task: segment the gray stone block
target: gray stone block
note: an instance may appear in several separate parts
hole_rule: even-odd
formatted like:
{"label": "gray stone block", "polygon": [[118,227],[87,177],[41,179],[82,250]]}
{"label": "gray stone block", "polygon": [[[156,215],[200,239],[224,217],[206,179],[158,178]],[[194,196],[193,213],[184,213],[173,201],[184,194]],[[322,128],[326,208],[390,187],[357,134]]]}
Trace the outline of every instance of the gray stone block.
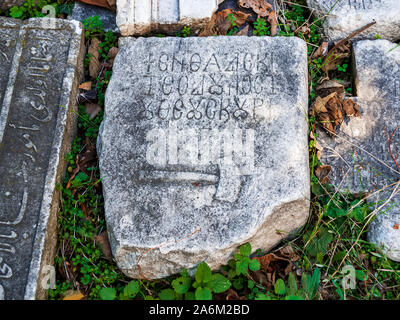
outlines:
{"label": "gray stone block", "polygon": [[68,16],[68,20],[76,20],[81,22],[88,17],[99,16],[100,20],[103,22],[105,31],[111,31],[119,34],[119,30],[116,24],[116,14],[111,11],[101,7],[90,5],[78,2],[76,2],[73,9],[72,14]]}
{"label": "gray stone block", "polygon": [[321,17],[327,16],[324,25],[324,32],[329,40],[336,40],[344,38],[354,31],[376,20],[376,24],[355,37],[353,40],[362,39],[376,39],[377,34],[383,39],[395,41],[400,39],[400,2],[397,0],[339,0],[335,6],[336,0],[307,0],[308,5],[311,9],[315,9],[318,16]]}
{"label": "gray stone block", "polygon": [[[400,125],[400,114],[398,110],[400,106],[400,48],[393,50],[397,45],[386,40],[371,40],[355,42],[353,52],[354,61],[353,63],[357,96],[357,100],[361,108],[361,118],[352,118],[341,125],[338,136],[333,139],[327,136],[324,132],[320,131],[318,140],[324,149],[321,161],[332,166],[331,181],[339,190],[355,193],[362,192],[372,194],[370,201],[384,201],[389,198],[395,182],[399,181],[400,171],[390,153],[388,139],[394,132],[391,143],[392,155],[396,157],[400,140],[400,131],[395,129]],[[383,227],[390,224],[385,222],[391,220],[398,210],[396,206],[400,205],[400,197],[396,196],[380,211],[378,219],[374,221],[370,232],[376,233],[370,237],[375,244],[385,244],[389,247],[394,247],[386,242],[390,234],[397,237],[397,243],[400,243],[400,230],[386,230],[386,234],[381,231]],[[389,256],[395,260],[400,260],[400,254]],[[393,186],[379,192],[376,192],[389,185]]]}
{"label": "gray stone block", "polygon": [[235,249],[244,242],[250,242],[253,248],[267,250],[305,223],[309,214],[310,191],[307,134],[307,51],[305,42],[296,37],[208,37],[204,38],[120,38],[120,50],[114,64],[113,74],[106,93],[105,116],[99,135],[99,162],[104,191],[106,219],[112,251],[119,267],[130,277],[160,278],[179,272],[183,268],[191,269],[204,260],[214,269],[226,264]]}
{"label": "gray stone block", "polygon": [[0,299],[26,299],[45,298],[46,280],[51,278],[57,239],[56,227],[59,202],[59,194],[55,189],[56,183],[62,179],[65,164],[64,155],[69,149],[74,131],[76,118],[73,112],[79,75],[82,71],[84,50],[82,24],[55,19],[31,19],[24,22],[0,17],[0,177],[0,257]]}

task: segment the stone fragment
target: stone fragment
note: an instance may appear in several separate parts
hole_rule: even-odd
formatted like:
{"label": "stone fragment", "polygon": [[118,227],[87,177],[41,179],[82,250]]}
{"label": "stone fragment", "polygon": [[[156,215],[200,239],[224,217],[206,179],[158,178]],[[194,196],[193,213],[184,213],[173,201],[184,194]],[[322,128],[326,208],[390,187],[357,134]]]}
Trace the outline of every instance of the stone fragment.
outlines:
{"label": "stone fragment", "polygon": [[376,20],[376,24],[355,37],[354,39],[376,39],[377,35],[384,39],[395,41],[400,39],[400,2],[396,0],[307,0],[308,5],[311,9],[315,9],[319,17],[328,16],[323,24],[326,37],[330,40],[336,40],[344,38],[354,31]]}
{"label": "stone fragment", "polygon": [[0,17],[0,217],[0,296],[7,300],[44,298],[54,273],[53,265],[57,238],[56,230],[59,196],[55,188],[57,182],[62,179],[64,167],[64,154],[69,150],[75,125],[75,115],[72,111],[75,101],[78,78],[83,66],[83,33],[82,26],[79,22],[54,19],[31,19],[24,22]]}
{"label": "stone fragment", "polygon": [[[353,63],[357,96],[357,101],[361,108],[361,117],[353,118],[341,125],[338,135],[334,139],[330,138],[323,131],[319,132],[319,142],[324,149],[321,160],[324,164],[332,166],[330,180],[338,190],[347,192],[372,194],[369,200],[373,202],[381,201],[385,202],[390,196],[393,190],[393,184],[399,180],[400,170],[395,161],[399,151],[400,132],[397,128],[400,124],[400,114],[398,110],[400,106],[400,48],[394,49],[397,45],[386,40],[367,40],[356,42],[353,49]],[[395,196],[378,214],[378,219],[373,221],[370,233],[370,238],[375,243],[392,247],[396,236],[397,244],[400,243],[400,232],[391,229],[383,232],[392,222],[400,204],[400,196]],[[390,257],[395,260],[400,260],[399,252],[397,256],[391,253]],[[386,189],[381,189],[387,186],[392,186]]]}
{"label": "stone fragment", "polygon": [[179,272],[184,268],[191,269],[204,260],[214,269],[226,263],[239,245],[250,241],[253,248],[267,250],[305,223],[308,217],[310,191],[307,137],[307,69],[306,44],[297,37],[221,37],[198,38],[120,38],[120,50],[115,61],[112,77],[106,93],[105,114],[98,140],[99,161],[104,191],[106,219],[112,251],[120,269],[130,277],[160,278]]}
{"label": "stone fragment", "polygon": [[25,1],[26,0],[2,0],[0,4],[0,11],[3,11],[8,9],[14,6],[18,6],[22,5]]}
{"label": "stone fragment", "polygon": [[85,19],[89,17],[98,16],[103,23],[105,32],[111,31],[119,34],[119,30],[116,24],[116,14],[113,12],[104,8],[83,3],[79,2],[75,2],[75,4],[71,15],[68,16],[68,20],[76,20],[81,22]]}
{"label": "stone fragment", "polygon": [[213,12],[217,10],[218,6],[223,0],[203,0],[199,1],[195,0],[117,0],[117,24],[123,36],[127,36],[132,35],[137,36],[147,34],[151,32],[164,32],[174,34],[185,26],[189,26],[192,32],[199,32],[209,20]]}

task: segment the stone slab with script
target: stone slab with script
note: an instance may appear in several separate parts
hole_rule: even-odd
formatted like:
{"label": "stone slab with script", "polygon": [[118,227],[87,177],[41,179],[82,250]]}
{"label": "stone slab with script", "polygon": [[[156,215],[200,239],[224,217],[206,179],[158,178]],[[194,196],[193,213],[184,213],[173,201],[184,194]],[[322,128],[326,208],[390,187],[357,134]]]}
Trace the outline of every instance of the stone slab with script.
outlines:
{"label": "stone slab with script", "polygon": [[[361,117],[351,118],[340,126],[340,130],[335,138],[330,138],[321,131],[319,135],[319,142],[324,149],[321,162],[332,166],[331,181],[339,190],[355,193],[363,192],[371,195],[369,199],[373,203],[389,199],[400,176],[399,160],[395,160],[400,150],[400,131],[398,127],[400,123],[400,115],[398,111],[400,107],[400,48],[395,48],[396,44],[386,40],[366,40],[355,43],[353,53],[354,59],[353,63],[357,96],[357,100],[361,108]],[[400,196],[394,196],[380,211],[377,219],[373,222],[369,235],[373,243],[385,245],[388,256],[394,260],[400,261],[400,231],[396,225],[400,224]]]}
{"label": "stone slab with script", "polygon": [[191,269],[204,260],[214,269],[227,262],[239,245],[250,241],[254,249],[268,250],[305,223],[309,214],[310,190],[306,117],[308,101],[306,43],[295,37],[220,37],[201,38],[120,38],[120,51],[115,61],[113,74],[106,93],[105,117],[101,127],[98,144],[100,170],[103,184],[106,218],[112,251],[120,269],[130,277],[160,278],[179,272],[184,268]]}
{"label": "stone slab with script", "polygon": [[214,11],[218,10],[218,4],[224,0],[203,0],[199,1],[195,0],[117,0],[117,24],[123,37],[131,35],[137,36],[153,32],[161,32],[174,33],[181,30],[185,26],[189,26],[192,32],[197,32],[208,22]]}
{"label": "stone slab with script", "polygon": [[58,193],[55,189],[56,183],[62,179],[65,153],[69,149],[73,133],[75,115],[71,109],[75,101],[78,75],[83,63],[83,28],[80,23],[54,19],[32,19],[25,22],[0,17],[0,217],[0,299],[27,299],[44,298],[45,289],[50,287],[53,274],[52,268],[57,240],[56,226],[58,209]]}
{"label": "stone slab with script", "polygon": [[378,34],[383,39],[395,41],[400,39],[400,1],[396,0],[307,0],[308,5],[311,9],[315,9],[317,13],[320,17],[328,15],[323,25],[325,34],[329,40],[336,40],[344,38],[354,31],[376,20],[376,24],[355,37],[354,39],[376,39]]}

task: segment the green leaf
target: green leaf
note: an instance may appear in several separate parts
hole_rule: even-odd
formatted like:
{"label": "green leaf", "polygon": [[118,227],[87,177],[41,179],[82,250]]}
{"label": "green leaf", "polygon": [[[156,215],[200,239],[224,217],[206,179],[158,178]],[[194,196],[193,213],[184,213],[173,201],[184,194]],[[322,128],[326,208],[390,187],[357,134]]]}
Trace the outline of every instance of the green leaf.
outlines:
{"label": "green leaf", "polygon": [[297,282],[295,278],[295,277],[292,272],[289,273],[288,282],[288,291],[289,295],[294,296],[296,294],[297,290]]}
{"label": "green leaf", "polygon": [[159,294],[159,298],[162,300],[175,300],[175,294],[173,290],[171,289],[163,289]]}
{"label": "green leaf", "polygon": [[277,295],[284,295],[286,292],[286,287],[284,281],[282,279],[278,279],[275,284],[274,290]]}
{"label": "green leaf", "polygon": [[197,288],[195,292],[195,296],[196,300],[212,300],[212,296],[211,291],[209,288],[204,288],[201,287]]}
{"label": "green leaf", "polygon": [[271,300],[271,297],[266,295],[263,293],[259,292],[259,294],[258,292],[254,300]]}
{"label": "green leaf", "polygon": [[361,270],[357,270],[355,271],[356,279],[357,279],[361,281],[366,281],[368,279],[368,275],[366,274]]}
{"label": "green leaf", "polygon": [[249,264],[249,269],[253,271],[256,271],[260,270],[260,262],[258,260],[254,259],[252,259]]}
{"label": "green leaf", "polygon": [[290,296],[286,296],[285,299],[286,300],[303,300],[305,299],[301,297],[296,295],[288,295]]}
{"label": "green leaf", "polygon": [[124,295],[130,298],[134,298],[136,296],[140,289],[140,286],[138,281],[131,281],[126,287],[125,285],[124,291]]}
{"label": "green leaf", "polygon": [[117,292],[116,291],[114,288],[102,288],[99,293],[102,300],[115,300]]}
{"label": "green leaf", "polygon": [[312,277],[311,280],[311,292],[312,298],[314,298],[317,292],[320,280],[321,273],[319,268],[317,268],[314,272]]}
{"label": "green leaf", "polygon": [[195,293],[193,292],[189,292],[185,293],[185,300],[195,300]]}
{"label": "green leaf", "polygon": [[248,257],[251,253],[252,250],[251,245],[250,243],[246,243],[242,245],[241,244],[239,251],[240,249],[240,253],[243,257],[244,256]]}
{"label": "green leaf", "polygon": [[231,282],[226,278],[222,275],[218,273],[217,273],[213,275],[212,276],[212,280],[211,289],[216,293],[220,293],[224,292],[230,288],[231,286]]}
{"label": "green leaf", "polygon": [[195,278],[198,283],[205,283],[211,280],[211,270],[207,263],[205,262],[201,262],[198,266],[196,271]]}
{"label": "green leaf", "polygon": [[172,281],[172,286],[174,289],[178,294],[182,294],[186,293],[189,289],[191,285],[191,279],[188,277],[180,277]]}
{"label": "green leaf", "polygon": [[244,261],[237,261],[236,264],[236,272],[239,276],[241,274],[246,275],[248,270],[248,263]]}

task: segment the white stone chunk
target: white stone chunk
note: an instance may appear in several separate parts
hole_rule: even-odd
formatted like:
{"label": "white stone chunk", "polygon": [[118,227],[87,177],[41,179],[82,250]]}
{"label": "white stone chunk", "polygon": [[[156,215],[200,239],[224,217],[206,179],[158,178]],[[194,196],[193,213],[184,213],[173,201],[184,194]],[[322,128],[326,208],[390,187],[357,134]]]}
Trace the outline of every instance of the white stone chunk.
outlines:
{"label": "white stone chunk", "polygon": [[311,9],[315,9],[318,16],[322,18],[326,16],[324,24],[324,33],[329,40],[336,40],[344,38],[354,31],[376,20],[376,24],[355,37],[354,39],[375,39],[379,36],[384,39],[395,41],[400,39],[400,0],[311,0],[307,0],[308,5]]}

